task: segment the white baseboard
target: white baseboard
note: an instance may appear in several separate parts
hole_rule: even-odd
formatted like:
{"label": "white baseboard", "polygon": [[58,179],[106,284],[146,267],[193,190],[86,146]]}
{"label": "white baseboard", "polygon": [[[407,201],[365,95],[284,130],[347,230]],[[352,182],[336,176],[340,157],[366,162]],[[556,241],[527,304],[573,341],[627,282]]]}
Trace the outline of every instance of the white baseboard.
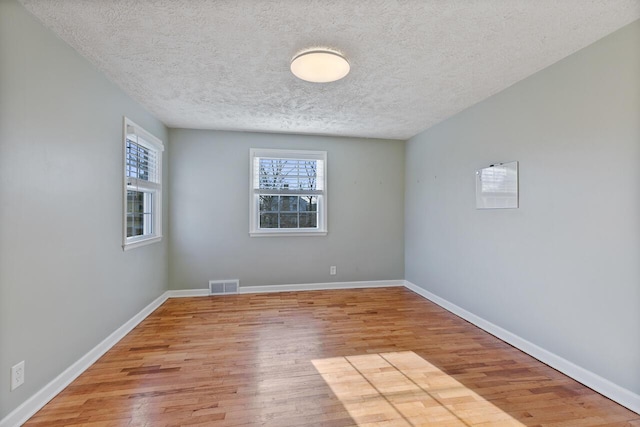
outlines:
{"label": "white baseboard", "polygon": [[404,280],[382,280],[380,281],[362,281],[340,282],[317,283],[303,284],[272,285],[258,286],[251,286],[239,287],[239,293],[243,294],[250,293],[288,292],[293,291],[324,290],[345,289],[370,288],[404,286]]}
{"label": "white baseboard", "polygon": [[78,360],[10,413],[0,421],[0,427],[10,427],[19,426],[25,422],[73,381],[94,363],[143,320],[163,303],[165,302],[168,296],[165,292],[148,305]]}
{"label": "white baseboard", "polygon": [[[263,293],[286,292],[316,290],[349,289],[367,288],[390,287],[399,287],[405,285],[404,280],[382,280],[380,281],[362,281],[340,282],[315,283],[299,284],[272,285],[254,286],[241,286],[237,289],[239,294]],[[187,289],[185,290],[170,290],[166,292],[168,298],[189,297],[211,296],[208,289]],[[225,296],[223,295],[214,295],[217,296]]]}
{"label": "white baseboard", "polygon": [[406,280],[405,287],[420,295],[450,312],[462,318],[524,352],[570,377],[590,388],[633,411],[640,414],[640,395],[622,387],[559,356],[526,340],[434,294]]}
{"label": "white baseboard", "polygon": [[170,298],[174,298],[191,297],[210,296],[209,289],[188,289],[186,290],[170,290],[165,293]]}

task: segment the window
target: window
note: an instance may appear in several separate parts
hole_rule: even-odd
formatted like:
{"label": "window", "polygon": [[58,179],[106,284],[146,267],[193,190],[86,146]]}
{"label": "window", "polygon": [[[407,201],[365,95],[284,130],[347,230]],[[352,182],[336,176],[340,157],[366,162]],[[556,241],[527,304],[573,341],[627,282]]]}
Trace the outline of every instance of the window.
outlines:
{"label": "window", "polygon": [[162,208],[162,174],[161,170],[163,145],[161,141],[125,117],[124,124],[124,197],[123,248],[126,250],[161,240],[162,236],[161,228],[162,222],[161,212]]}
{"label": "window", "polygon": [[326,204],[326,151],[307,151],[256,149],[250,149],[251,165],[250,198],[251,211],[250,216],[250,236],[260,236],[327,235]]}

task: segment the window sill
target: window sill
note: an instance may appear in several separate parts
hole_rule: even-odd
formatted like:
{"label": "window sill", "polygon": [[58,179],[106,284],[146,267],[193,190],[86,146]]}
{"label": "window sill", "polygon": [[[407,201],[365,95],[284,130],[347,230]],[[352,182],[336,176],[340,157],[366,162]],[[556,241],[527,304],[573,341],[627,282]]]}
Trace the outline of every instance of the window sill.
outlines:
{"label": "window sill", "polygon": [[327,230],[315,231],[285,231],[280,230],[276,231],[253,231],[249,233],[250,237],[303,237],[327,236]]}
{"label": "window sill", "polygon": [[124,251],[126,251],[158,242],[162,241],[162,236],[157,236],[146,239],[138,240],[128,243],[123,244],[122,246]]}

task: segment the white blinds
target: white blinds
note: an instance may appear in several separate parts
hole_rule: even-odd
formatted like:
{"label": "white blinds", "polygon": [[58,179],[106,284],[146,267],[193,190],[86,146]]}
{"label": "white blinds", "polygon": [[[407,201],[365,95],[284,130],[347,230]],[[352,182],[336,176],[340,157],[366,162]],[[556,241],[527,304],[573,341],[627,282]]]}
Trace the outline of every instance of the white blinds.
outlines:
{"label": "white blinds", "polygon": [[126,176],[156,183],[158,182],[157,156],[154,150],[151,150],[127,138],[126,153]]}
{"label": "white blinds", "polygon": [[324,164],[323,160],[315,159],[295,159],[269,158],[255,157],[253,167],[254,167],[253,176],[254,178],[253,187],[257,194],[322,194],[324,189]]}
{"label": "white blinds", "polygon": [[137,133],[133,132],[136,129],[132,126],[128,126],[126,138],[125,151],[125,176],[127,177],[128,185],[142,185],[153,184],[160,185],[159,155],[158,151],[153,144],[149,142]]}

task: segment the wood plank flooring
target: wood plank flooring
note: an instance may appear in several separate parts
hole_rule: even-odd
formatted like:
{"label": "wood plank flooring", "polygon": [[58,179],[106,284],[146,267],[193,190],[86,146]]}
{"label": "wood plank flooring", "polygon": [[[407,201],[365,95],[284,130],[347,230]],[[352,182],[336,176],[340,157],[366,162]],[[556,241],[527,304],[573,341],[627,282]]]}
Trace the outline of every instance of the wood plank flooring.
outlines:
{"label": "wood plank flooring", "polygon": [[27,422],[26,426],[281,426],[411,426],[428,425],[475,426],[640,426],[640,417],[404,288],[317,291],[169,299],[60,394]]}

